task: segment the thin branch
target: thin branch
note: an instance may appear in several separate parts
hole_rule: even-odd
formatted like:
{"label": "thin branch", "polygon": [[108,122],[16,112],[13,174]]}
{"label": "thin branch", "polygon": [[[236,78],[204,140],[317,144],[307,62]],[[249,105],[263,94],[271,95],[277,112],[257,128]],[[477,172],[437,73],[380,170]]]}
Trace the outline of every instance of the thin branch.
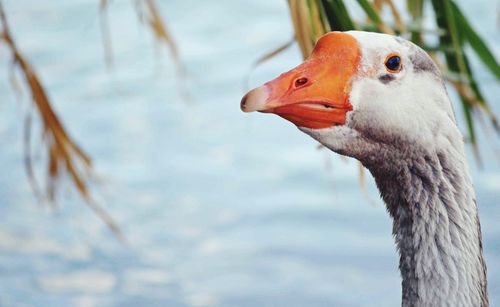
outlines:
{"label": "thin branch", "polygon": [[[31,95],[32,102],[39,115],[42,122],[43,134],[48,152],[48,172],[47,185],[44,197],[54,204],[56,200],[57,184],[59,178],[64,175],[68,175],[81,197],[85,200],[87,205],[103,220],[117,237],[121,239],[123,237],[118,227],[108,214],[93,201],[87,185],[91,179],[88,174],[92,174],[92,165],[90,157],[82,150],[68,134],[52,107],[46,91],[37,75],[30,64],[21,53],[12,37],[3,6],[0,0],[0,23],[2,27],[1,37],[11,52],[14,64],[19,70],[24,78]],[[31,114],[25,121],[24,133],[25,165],[29,180],[32,188],[36,194],[42,194],[36,179],[32,164],[31,151]]]}

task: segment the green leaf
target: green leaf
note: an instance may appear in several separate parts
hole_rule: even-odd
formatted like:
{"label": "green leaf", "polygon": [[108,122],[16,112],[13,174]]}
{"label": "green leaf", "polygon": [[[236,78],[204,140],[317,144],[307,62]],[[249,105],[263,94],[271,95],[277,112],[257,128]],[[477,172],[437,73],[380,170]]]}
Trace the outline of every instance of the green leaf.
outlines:
{"label": "green leaf", "polygon": [[455,3],[451,1],[451,7],[456,18],[457,25],[466,38],[473,49],[481,60],[486,66],[495,76],[498,79],[500,79],[500,67],[498,63],[492,53],[484,42],[481,38],[472,27],[466,18]]}
{"label": "green leaf", "polygon": [[477,145],[477,141],[475,135],[475,128],[470,105],[467,102],[463,97],[460,97],[462,103],[462,107],[464,114],[467,126],[468,133],[469,137],[469,141],[472,146],[473,152],[476,158],[476,160],[481,166],[481,159]]}
{"label": "green leaf", "polygon": [[[474,82],[473,78],[466,61],[467,61],[462,51],[462,47],[459,41],[457,30],[455,23],[455,17],[448,0],[432,0],[432,4],[436,15],[436,21],[439,27],[445,30],[445,34],[439,37],[441,46],[452,46],[452,49],[447,49],[444,53],[448,68],[452,73],[458,73],[461,77],[460,83],[464,83],[462,78],[466,78],[467,82],[470,83]],[[467,125],[470,141],[473,146],[476,146],[476,142],[474,125],[471,113],[471,107],[472,103],[464,96],[460,95],[461,102]],[[473,93],[477,96],[479,91]]]}
{"label": "green leaf", "polygon": [[411,36],[411,41],[422,47],[423,44],[423,39],[421,31],[422,27],[422,17],[424,5],[424,0],[407,0],[407,8],[409,12],[412,17],[412,25],[410,26]]}
{"label": "green leaf", "polygon": [[476,142],[475,135],[475,131],[474,124],[469,104],[462,98],[461,97],[463,110],[465,117],[471,144],[475,144]]}
{"label": "green leaf", "polygon": [[321,21],[326,31],[329,32],[332,30],[330,26],[325,8],[321,0],[316,0],[316,1],[320,15]]}
{"label": "green leaf", "polygon": [[362,8],[370,19],[376,26],[379,31],[384,32],[385,32],[386,28],[384,23],[375,9],[371,3],[366,0],[357,0],[358,3]]}
{"label": "green leaf", "polygon": [[322,4],[328,20],[330,25],[330,28],[335,31],[342,31],[355,30],[355,26],[342,0],[321,0],[321,4]]}
{"label": "green leaf", "polygon": [[444,14],[452,45],[455,50],[458,67],[460,72],[465,75],[467,72],[464,58],[463,57],[463,52],[462,48],[463,44],[463,40],[461,35],[456,24],[456,19],[455,14],[452,8],[451,0],[445,0],[441,2],[443,3]]}

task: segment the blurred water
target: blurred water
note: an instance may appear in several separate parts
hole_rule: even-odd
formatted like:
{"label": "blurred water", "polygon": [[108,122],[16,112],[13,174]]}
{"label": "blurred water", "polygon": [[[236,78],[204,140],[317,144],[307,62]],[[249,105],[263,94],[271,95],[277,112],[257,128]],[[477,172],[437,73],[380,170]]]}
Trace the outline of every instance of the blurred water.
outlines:
{"label": "blurred water", "polygon": [[[391,224],[371,179],[367,180],[369,200],[359,190],[356,163],[339,159],[329,152],[316,150],[316,144],[288,123],[271,116],[241,114],[239,107],[243,78],[257,57],[287,41],[293,35],[285,1],[166,1],[161,3],[162,12],[179,45],[181,57],[188,74],[186,87],[191,97],[190,102],[183,101],[171,59],[160,45],[156,54],[150,33],[138,25],[131,1],[113,1],[110,10],[115,69],[108,72],[104,63],[96,1],[58,1],[13,0],[4,2],[17,42],[37,69],[70,133],[89,152],[102,179],[100,187],[102,201],[121,226],[128,240],[126,245],[119,244],[107,229],[73,193],[65,192],[56,213],[36,203],[27,183],[22,160],[22,119],[28,104],[26,94],[18,104],[5,73],[0,76],[0,134],[2,141],[0,156],[0,306],[374,306],[398,306],[400,302],[400,284],[396,254],[391,235]],[[488,166],[482,171],[471,161],[482,223],[492,306],[500,306],[500,274],[500,166],[491,148],[498,149],[498,141],[480,136],[483,156]],[[493,12],[488,9],[495,1],[483,0],[461,4],[497,54],[499,49],[499,35]],[[298,48],[294,47],[252,73],[251,84],[256,85],[300,63]],[[490,75],[474,60],[486,96],[492,102],[497,103],[500,91]],[[0,48],[0,71],[7,71],[8,53]],[[500,105],[493,108],[500,114]]]}

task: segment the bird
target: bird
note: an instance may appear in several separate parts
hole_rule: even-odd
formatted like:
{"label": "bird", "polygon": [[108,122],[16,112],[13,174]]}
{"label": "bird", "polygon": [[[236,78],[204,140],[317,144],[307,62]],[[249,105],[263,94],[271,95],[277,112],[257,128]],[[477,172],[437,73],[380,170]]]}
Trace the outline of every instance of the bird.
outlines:
{"label": "bird", "polygon": [[381,197],[393,223],[392,231],[399,256],[399,269],[402,281],[402,307],[455,306],[488,307],[488,301],[486,265],[484,260],[481,230],[475,194],[465,154],[463,137],[459,129],[441,72],[430,56],[422,49],[404,38],[386,34],[360,31],[328,32],[319,38],[310,56],[298,66],[270,81],[250,91],[241,99],[240,108],[245,112],[256,111],[278,115],[332,151],[359,160],[374,178]]}

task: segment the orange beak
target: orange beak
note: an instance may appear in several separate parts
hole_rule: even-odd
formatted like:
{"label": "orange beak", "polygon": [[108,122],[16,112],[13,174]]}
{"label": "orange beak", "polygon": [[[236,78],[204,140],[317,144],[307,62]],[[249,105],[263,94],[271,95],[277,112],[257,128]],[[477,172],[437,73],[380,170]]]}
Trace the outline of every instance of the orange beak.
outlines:
{"label": "orange beak", "polygon": [[357,73],[361,55],[357,41],[349,34],[338,32],[333,32],[325,35],[319,39],[311,55],[304,63],[257,88],[249,92],[242,98],[241,105],[242,111],[247,112],[257,111],[276,114],[288,120],[298,126],[315,129],[325,128],[345,124],[347,112],[353,109],[349,101],[349,95],[352,77]]}

